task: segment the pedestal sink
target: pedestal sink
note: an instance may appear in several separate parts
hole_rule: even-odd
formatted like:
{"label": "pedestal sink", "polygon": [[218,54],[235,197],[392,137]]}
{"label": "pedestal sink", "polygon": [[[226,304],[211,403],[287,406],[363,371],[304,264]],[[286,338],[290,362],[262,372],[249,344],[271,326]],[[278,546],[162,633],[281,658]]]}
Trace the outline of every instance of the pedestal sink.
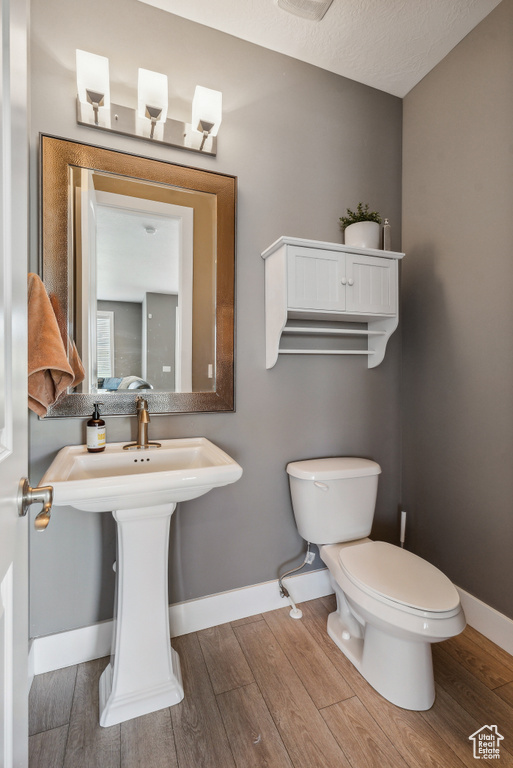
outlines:
{"label": "pedestal sink", "polygon": [[103,453],[89,453],[85,446],[69,446],[59,451],[41,482],[54,488],[53,506],[65,505],[89,512],[112,512],[117,524],[117,607],[111,661],[100,678],[100,725],[109,726],[178,703],[184,696],[178,656],[170,644],[168,601],[168,553],[170,520],[177,503],[200,496],[214,488],[235,482],[242,476],[242,468],[222,450],[205,438],[163,440],[160,448],[132,453],[123,450],[123,443],[109,443]]}

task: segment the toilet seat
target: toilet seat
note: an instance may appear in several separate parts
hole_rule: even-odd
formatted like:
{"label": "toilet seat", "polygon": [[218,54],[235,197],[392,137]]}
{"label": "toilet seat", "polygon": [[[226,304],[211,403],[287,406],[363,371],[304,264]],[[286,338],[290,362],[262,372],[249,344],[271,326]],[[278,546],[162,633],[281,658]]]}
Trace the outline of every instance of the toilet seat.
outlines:
{"label": "toilet seat", "polygon": [[409,613],[436,618],[448,617],[460,611],[460,603],[459,594],[449,579],[437,568],[421,558],[408,551],[384,542],[376,542],[368,540],[364,543],[342,548],[339,553],[339,564],[344,574],[355,586],[374,599]]}

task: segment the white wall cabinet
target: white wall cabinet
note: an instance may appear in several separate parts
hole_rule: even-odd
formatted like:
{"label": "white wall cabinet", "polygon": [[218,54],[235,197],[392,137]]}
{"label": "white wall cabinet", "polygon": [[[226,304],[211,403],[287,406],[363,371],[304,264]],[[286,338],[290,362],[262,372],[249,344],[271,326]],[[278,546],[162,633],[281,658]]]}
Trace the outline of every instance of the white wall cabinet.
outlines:
{"label": "white wall cabinet", "polygon": [[[398,325],[398,262],[405,254],[386,251],[353,248],[338,244],[282,237],[262,253],[265,263],[266,319],[266,367],[271,368],[276,364],[279,354],[342,354],[367,355],[369,368],[377,366],[383,359],[388,339]],[[317,341],[306,346],[300,342],[294,346],[283,346],[282,335],[297,339],[308,337]],[[340,348],[324,340],[336,338],[352,341],[350,345]],[[367,340],[366,349],[356,347],[353,340],[358,337]]]}

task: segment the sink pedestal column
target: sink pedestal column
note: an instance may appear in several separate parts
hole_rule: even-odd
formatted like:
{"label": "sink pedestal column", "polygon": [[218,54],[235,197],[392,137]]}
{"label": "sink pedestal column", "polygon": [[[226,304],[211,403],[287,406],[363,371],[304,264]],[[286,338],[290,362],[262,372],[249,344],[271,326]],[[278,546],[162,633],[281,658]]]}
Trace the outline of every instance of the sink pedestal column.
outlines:
{"label": "sink pedestal column", "polygon": [[179,703],[184,696],[179,659],[170,642],[168,592],[168,555],[170,520],[177,504],[171,503],[157,506],[116,511],[112,513],[117,523],[118,554],[117,559],[117,603],[111,660],[100,679],[100,726],[109,726]]}

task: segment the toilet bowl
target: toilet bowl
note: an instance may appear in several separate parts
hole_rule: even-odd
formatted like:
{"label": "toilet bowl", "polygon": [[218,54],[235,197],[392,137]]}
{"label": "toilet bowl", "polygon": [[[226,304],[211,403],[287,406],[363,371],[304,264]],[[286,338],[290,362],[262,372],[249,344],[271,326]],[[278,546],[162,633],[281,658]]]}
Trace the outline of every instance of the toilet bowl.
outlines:
{"label": "toilet bowl", "polygon": [[328,634],[368,682],[383,696],[397,706],[413,710],[427,710],[434,704],[435,694],[431,650],[431,644],[459,634],[466,625],[457,590],[443,573],[427,562],[407,551],[386,543],[363,539],[356,542],[319,546],[320,556],[329,569],[331,583],[337,599],[337,610],[328,617]]}
{"label": "toilet bowl", "polygon": [[299,532],[308,541],[318,544],[321,558],[327,566],[337,601],[337,610],[328,617],[327,633],[361,674],[382,696],[399,707],[414,710],[426,710],[432,706],[435,696],[431,651],[431,644],[459,634],[466,624],[457,590],[448,578],[431,564],[410,552],[388,543],[372,541],[368,537],[372,524],[380,466],[367,459],[338,457],[294,462],[287,465],[294,513]]}

